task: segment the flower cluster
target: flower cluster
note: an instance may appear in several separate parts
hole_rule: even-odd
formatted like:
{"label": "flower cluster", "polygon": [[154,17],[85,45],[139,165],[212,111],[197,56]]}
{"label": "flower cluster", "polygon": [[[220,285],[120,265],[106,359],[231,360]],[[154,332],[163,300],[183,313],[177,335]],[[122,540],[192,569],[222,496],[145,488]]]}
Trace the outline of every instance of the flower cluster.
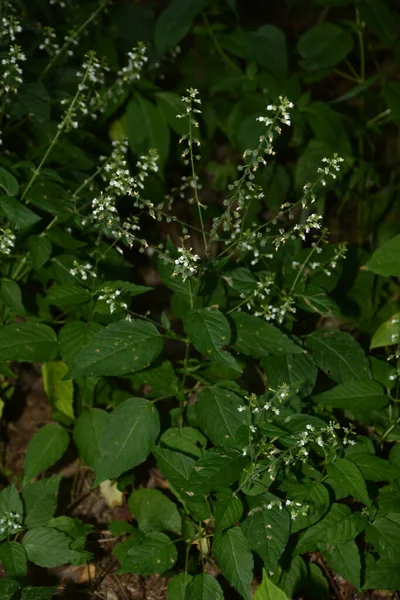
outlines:
{"label": "flower cluster", "polygon": [[321,184],[325,186],[326,184],[326,177],[330,177],[336,180],[337,174],[340,170],[340,164],[345,160],[336,153],[335,153],[333,157],[331,158],[324,157],[322,160],[325,166],[318,168],[317,172],[321,174],[322,176],[321,180]]}
{"label": "flower cluster", "polygon": [[1,37],[9,37],[11,41],[16,41],[16,34],[20,33],[22,32],[22,28],[19,21],[12,15],[2,17],[1,22],[2,28]]}
{"label": "flower cluster", "polygon": [[81,264],[74,259],[73,266],[69,271],[70,275],[76,277],[80,277],[83,281],[87,280],[89,276],[96,278],[97,276],[96,272],[94,271],[94,267],[89,263]]}
{"label": "flower cluster", "polygon": [[[277,498],[269,500],[263,504],[255,507],[248,512],[248,516],[251,516],[256,513],[260,512],[264,510],[271,510],[276,507],[280,510],[287,509],[290,515],[291,520],[295,520],[299,515],[304,516],[308,515],[309,509],[309,505],[302,505],[301,503],[289,500],[289,499],[283,501]],[[265,526],[268,529],[273,527],[270,524]],[[267,539],[272,539],[272,537],[267,535]]]}
{"label": "flower cluster", "polygon": [[43,40],[39,47],[40,50],[46,51],[48,55],[52,57],[58,54],[60,50],[60,47],[57,41],[57,37],[54,28],[50,26],[46,26],[43,30]]}
{"label": "flower cluster", "polygon": [[8,56],[1,60],[1,64],[3,68],[3,71],[1,75],[2,79],[2,85],[0,88],[0,98],[3,94],[16,93],[20,84],[23,82],[22,75],[23,72],[20,63],[26,61],[26,55],[21,51],[21,47],[17,45],[11,45],[9,51]]}
{"label": "flower cluster", "polygon": [[103,301],[107,304],[111,315],[113,313],[118,309],[127,310],[128,307],[126,303],[120,301],[119,297],[121,294],[121,290],[117,289],[115,290],[109,287],[105,287],[99,292],[98,300]]}
{"label": "flower cluster", "polygon": [[2,517],[0,517],[0,536],[5,537],[3,536],[14,535],[18,533],[23,530],[22,523],[23,519],[22,515],[12,511],[4,512]]}
{"label": "flower cluster", "polygon": [[142,71],[148,60],[146,53],[146,46],[140,41],[137,46],[127,53],[128,60],[127,64],[117,72],[116,86],[121,92],[127,86],[131,85],[140,79]]}
{"label": "flower cluster", "polygon": [[180,255],[174,262],[174,267],[173,276],[179,275],[184,282],[190,276],[194,276],[198,271],[199,266],[198,262],[200,259],[199,255],[192,253],[192,248],[187,249],[183,246],[177,249]]}
{"label": "flower cluster", "polygon": [[16,236],[14,234],[10,229],[6,229],[0,228],[0,253],[6,254],[10,254],[12,249],[15,245]]}

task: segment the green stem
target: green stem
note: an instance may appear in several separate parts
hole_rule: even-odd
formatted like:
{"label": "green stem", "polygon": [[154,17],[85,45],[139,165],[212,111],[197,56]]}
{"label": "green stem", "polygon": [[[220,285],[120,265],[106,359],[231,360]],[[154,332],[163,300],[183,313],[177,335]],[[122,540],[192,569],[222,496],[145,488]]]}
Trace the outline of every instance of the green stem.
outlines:
{"label": "green stem", "polygon": [[211,27],[206,14],[203,12],[203,19],[208,33],[212,40],[214,45],[217,52],[221,57],[224,62],[232,69],[236,71],[238,74],[243,75],[241,70],[229,57],[224,51],[214,33]]}

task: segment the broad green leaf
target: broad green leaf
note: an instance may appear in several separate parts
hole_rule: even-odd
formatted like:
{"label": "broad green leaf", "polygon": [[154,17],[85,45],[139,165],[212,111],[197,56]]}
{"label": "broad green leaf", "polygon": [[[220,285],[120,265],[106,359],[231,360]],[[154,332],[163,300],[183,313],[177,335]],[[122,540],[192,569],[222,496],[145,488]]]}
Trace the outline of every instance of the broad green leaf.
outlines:
{"label": "broad green leaf", "polygon": [[216,386],[202,390],[198,397],[195,405],[196,415],[199,425],[202,430],[211,440],[216,445],[227,446],[231,446],[235,445],[235,439],[238,429],[244,425],[248,425],[248,416],[247,411],[239,411],[239,408],[245,403],[232,391]]}
{"label": "broad green leaf", "polygon": [[284,563],[284,567],[281,572],[279,579],[279,588],[283,590],[290,598],[294,597],[300,590],[302,590],[307,579],[308,571],[307,565],[300,556],[294,556],[289,565]]}
{"label": "broad green leaf", "polygon": [[72,539],[71,548],[75,550],[79,550],[83,551],[86,543],[86,538],[91,532],[93,528],[90,524],[85,524],[78,519],[63,515],[52,519],[49,521],[49,527],[51,527],[66,534]]}
{"label": "broad green leaf", "polygon": [[57,592],[57,586],[49,587],[37,587],[27,586],[22,591],[21,600],[51,600]]}
{"label": "broad green leaf", "polygon": [[189,478],[196,461],[192,458],[184,454],[159,447],[154,447],[152,451],[157,461],[158,466],[167,479],[178,492],[184,492],[189,489],[188,486]]}
{"label": "broad green leaf", "polygon": [[272,388],[278,388],[283,382],[287,383],[290,387],[296,390],[298,389],[301,396],[308,396],[311,392],[314,386],[317,376],[318,369],[309,355],[305,354],[289,354],[282,356],[269,356],[261,359],[261,364],[268,378],[269,383]]}
{"label": "broad green leaf", "polygon": [[299,514],[291,524],[291,533],[294,533],[312,525],[323,517],[328,510],[330,503],[329,493],[326,487],[322,484],[318,482],[313,482],[307,485],[297,485],[290,489],[289,497],[292,502],[298,502],[303,506],[307,506],[308,508],[306,515]]}
{"label": "broad green leaf", "polygon": [[356,543],[352,540],[349,540],[348,542],[341,544],[329,546],[325,549],[321,551],[329,567],[338,574],[357,588],[360,589],[360,585],[361,563],[359,550]]}
{"label": "broad green leaf", "polygon": [[366,264],[365,269],[379,275],[386,277],[394,276],[396,277],[400,276],[400,234],[383,243],[374,253]]}
{"label": "broad green leaf", "polygon": [[341,544],[353,539],[359,533],[361,525],[359,517],[354,518],[349,508],[345,505],[336,503],[332,505],[331,509],[322,520],[301,533],[295,549],[295,554],[301,554],[323,548],[330,544]]}
{"label": "broad green leaf", "polygon": [[21,231],[27,230],[41,220],[39,216],[15,199],[11,197],[2,197],[0,203],[0,209],[5,215],[11,227]]}
{"label": "broad green leaf", "polygon": [[19,286],[15,281],[8,279],[2,277],[0,285],[0,297],[2,302],[13,311],[20,315],[25,315],[26,313],[25,307],[23,306],[22,299],[21,290]]}
{"label": "broad green leaf", "polygon": [[217,580],[210,575],[204,573],[195,576],[192,582],[188,585],[185,600],[224,600],[224,594]]}
{"label": "broad green leaf", "polygon": [[20,543],[13,541],[9,541],[0,545],[0,560],[6,572],[9,577],[17,577],[26,575],[27,563],[27,556],[24,548]]}
{"label": "broad green leaf", "polygon": [[252,553],[245,537],[239,525],[215,536],[213,546],[213,552],[216,560],[221,569],[223,574],[229,582],[239,593],[245,600],[250,600],[250,590],[253,577],[253,569],[254,565]]}
{"label": "broad green leaf", "polygon": [[305,351],[293,342],[276,327],[259,318],[253,316],[243,312],[236,312],[231,315],[234,325],[233,337],[232,338],[233,346],[238,352],[257,358],[270,355],[276,355],[302,353]]}
{"label": "broad green leaf", "polygon": [[54,361],[43,364],[41,369],[42,373],[44,389],[52,406],[71,419],[75,419],[73,403],[74,390],[72,381],[63,379],[68,371],[68,367],[64,362],[58,361]]}
{"label": "broad green leaf", "polygon": [[162,163],[165,161],[168,155],[170,134],[169,129],[162,115],[157,106],[136,92],[133,99],[128,103],[124,121],[126,134],[132,151],[137,154],[145,152],[152,148],[157,149]]}
{"label": "broad green leaf", "polygon": [[18,193],[19,185],[17,179],[10,173],[2,167],[0,167],[0,187],[4,189],[6,193],[10,196],[14,196]]}
{"label": "broad green leaf", "polygon": [[255,31],[249,32],[249,42],[246,46],[248,51],[247,58],[252,61],[256,61],[260,65],[275,75],[278,79],[285,78],[287,74],[288,62],[288,56],[286,42],[284,34],[282,30],[273,25],[268,24],[260,27]]}
{"label": "broad green leaf", "polygon": [[366,581],[363,587],[364,590],[373,589],[378,589],[399,591],[400,587],[400,571],[399,569],[398,560],[392,562],[385,559],[379,559],[371,570],[367,565],[366,577]]}
{"label": "broad green leaf", "polygon": [[379,410],[387,405],[389,399],[380,384],[377,383],[370,379],[359,379],[355,381],[350,381],[337,385],[331,389],[312,397],[319,405],[327,405],[336,408],[340,408],[355,412],[363,412],[367,413],[373,410]]}
{"label": "broad green leaf", "polygon": [[339,152],[341,156],[351,154],[351,150],[350,143],[343,124],[338,113],[333,110],[327,103],[321,102],[314,102],[301,109],[315,136],[319,140],[333,151]]}
{"label": "broad green leaf", "polygon": [[15,598],[15,594],[21,589],[21,584],[16,581],[6,578],[2,578],[4,579],[0,579],[0,592],[2,600],[12,600]]}
{"label": "broad green leaf", "polygon": [[130,511],[134,516],[139,525],[139,529],[145,531],[172,531],[177,533],[181,533],[182,525],[182,520],[175,503],[170,500],[165,494],[155,489],[142,488],[134,491],[130,496],[128,503]]}
{"label": "broad green leaf", "polygon": [[240,371],[241,370],[236,361],[230,354],[222,349],[222,347],[228,345],[231,339],[231,331],[229,323],[225,316],[219,310],[199,309],[198,310],[190,311],[184,319],[184,325],[185,331],[191,340],[195,348],[203,355],[217,363]]}
{"label": "broad green leaf", "polygon": [[253,597],[253,600],[289,600],[288,596],[272,582],[269,578],[266,570],[264,568],[263,573],[263,578],[262,583],[258,587]]}
{"label": "broad green leaf", "polygon": [[351,50],[353,46],[353,41],[351,35],[347,31],[336,25],[327,21],[323,21],[313,26],[302,35],[297,45],[297,48],[302,58],[300,62],[300,66],[309,71],[314,71],[324,69],[332,68],[343,60]]}
{"label": "broad green leaf", "polygon": [[[179,384],[179,380],[170,361],[165,360],[160,363],[159,361],[149,367],[130,376],[130,381],[132,381],[135,387],[146,385],[146,396],[148,397],[155,398],[163,396],[174,395],[178,392]],[[149,386],[152,388],[148,391]]]}
{"label": "broad green leaf", "polygon": [[274,571],[276,567],[277,562],[284,550],[288,541],[290,530],[290,516],[285,508],[280,509],[278,505],[274,503],[277,499],[270,494],[264,494],[259,496],[249,498],[250,510],[246,518],[242,524],[243,531],[251,547],[264,560],[265,566],[268,571]]}
{"label": "broad green leaf", "polygon": [[378,482],[387,481],[392,481],[400,478],[400,468],[397,466],[390,463],[386,460],[369,453],[363,452],[358,452],[356,453],[352,453],[348,455],[348,460],[354,463],[359,469],[366,480]]}
{"label": "broad green leaf", "polygon": [[352,496],[367,506],[371,504],[368,494],[364,478],[359,468],[354,463],[347,459],[343,458],[337,460],[332,464],[327,464],[327,472],[330,477],[341,486],[345,493]]}
{"label": "broad green leaf", "polygon": [[378,506],[379,510],[375,517],[381,517],[386,516],[390,513],[400,513],[400,495],[394,486],[389,485],[385,486],[379,490]]}
{"label": "broad green leaf", "polygon": [[51,256],[52,252],[52,246],[50,242],[47,237],[41,236],[31,236],[28,240],[28,244],[30,255],[31,262],[34,269],[39,269],[48,261]]}
{"label": "broad green leaf", "polygon": [[306,592],[307,596],[305,596],[311,600],[330,600],[331,598],[329,582],[324,575],[320,567],[317,564],[309,562],[308,567],[309,573],[307,582],[306,582],[304,591]]}
{"label": "broad green leaf", "polygon": [[308,336],[307,341],[307,346],[312,352],[313,357],[319,367],[333,379],[339,383],[343,383],[350,380],[366,379],[371,377],[368,360],[361,347],[353,337],[349,334],[344,332],[324,333],[317,332]]}
{"label": "broad green leaf", "polygon": [[77,305],[83,304],[91,300],[91,296],[90,291],[76,284],[65,284],[63,285],[55,285],[49,290],[46,296],[46,300],[48,304],[66,308]]}
{"label": "broad green leaf", "polygon": [[29,530],[25,535],[22,542],[29,560],[39,566],[44,567],[51,568],[63,565],[69,563],[75,565],[82,564],[90,559],[90,553],[72,549],[73,539],[64,533],[53,528],[49,527],[40,527]]}
{"label": "broad green leaf", "polygon": [[146,367],[160,354],[163,344],[163,338],[159,334],[155,326],[148,322],[141,320],[135,320],[129,321],[123,320],[112,324],[97,333],[84,348],[77,353],[73,359],[69,374],[69,378],[104,376],[117,376],[137,371]]}
{"label": "broad green leaf", "polygon": [[166,430],[160,439],[160,443],[169,448],[189,455],[195,458],[200,458],[207,444],[207,440],[201,432],[191,427],[174,427]]}
{"label": "broad green leaf", "polygon": [[167,595],[167,600],[186,600],[186,594],[188,585],[193,581],[193,577],[186,573],[180,573],[169,580],[168,584]]}
{"label": "broad green leaf", "polygon": [[96,334],[103,329],[101,325],[95,322],[84,323],[80,321],[73,321],[63,326],[59,333],[60,352],[63,358],[66,362],[70,363],[81,348],[85,347]]}
{"label": "broad green leaf", "polygon": [[204,452],[202,457],[198,459],[192,470],[189,481],[189,490],[197,494],[206,494],[212,491],[217,491],[225,487],[228,487],[237,481],[242,470],[249,462],[247,457],[242,456],[242,454],[236,450],[228,448],[212,448]]}
{"label": "broad green leaf", "polygon": [[24,462],[25,477],[25,481],[28,481],[52,466],[64,455],[69,443],[69,435],[58,423],[50,423],[38,430],[30,441]]}
{"label": "broad green leaf", "polygon": [[60,477],[45,478],[29,484],[24,487],[22,491],[25,507],[25,526],[30,529],[47,525],[55,513],[57,506],[57,498],[60,482]]}
{"label": "broad green leaf", "polygon": [[57,216],[63,218],[70,217],[74,209],[72,196],[66,187],[48,179],[39,181],[33,185],[27,195],[28,202],[31,203],[38,208],[48,213],[53,217]]}
{"label": "broad green leaf", "polygon": [[100,441],[110,415],[106,411],[95,408],[81,414],[74,424],[73,437],[75,443],[78,449],[80,457],[84,460],[89,467],[96,471],[97,466],[101,453],[101,448]]}
{"label": "broad green leaf", "polygon": [[168,91],[160,91],[155,93],[155,98],[161,114],[163,115],[169,126],[171,128],[180,136],[187,134],[187,124],[186,120],[177,118],[177,114],[183,114],[184,110],[184,104],[182,101],[180,96],[174,92]]}
{"label": "broad green leaf", "polygon": [[174,544],[165,534],[158,532],[150,532],[139,536],[131,535],[129,539],[122,544],[117,544],[114,549],[114,553],[120,563],[119,573],[134,573],[146,576],[150,574],[160,574],[172,568],[177,560],[177,552]]}
{"label": "broad green leaf", "polygon": [[3,518],[5,513],[13,512],[22,515],[24,511],[22,502],[19,494],[14,484],[11,484],[3,489],[0,493],[0,518]]}
{"label": "broad green leaf", "polygon": [[361,20],[379,36],[384,44],[388,46],[394,43],[397,37],[396,19],[397,13],[392,12],[387,4],[381,0],[364,0],[360,5],[359,9]]}
{"label": "broad green leaf", "polygon": [[168,50],[180,42],[188,33],[194,19],[205,7],[210,0],[172,0],[166,8],[161,13],[157,21],[155,32],[155,44],[159,55],[163,54]]}
{"label": "broad green leaf", "polygon": [[58,346],[56,336],[53,330],[47,326],[37,322],[25,321],[27,322],[17,323],[11,325],[0,327],[0,360],[11,361],[44,362],[54,359],[58,351]]}
{"label": "broad green leaf", "polygon": [[160,424],[158,412],[153,404],[143,398],[129,398],[115,408],[110,415],[100,439],[101,454],[96,469],[96,480],[97,484],[107,479],[112,479],[142,463],[147,457],[150,452],[151,446],[155,441],[159,433]]}
{"label": "broad green leaf", "polygon": [[371,340],[370,349],[398,344],[400,344],[400,313],[396,313],[388,320],[381,325],[374,334]]}
{"label": "broad green leaf", "polygon": [[243,267],[239,267],[227,272],[223,275],[223,279],[227,282],[228,286],[234,290],[239,294],[243,293],[247,295],[253,292],[257,287],[257,281],[251,272],[247,269]]}
{"label": "broad green leaf", "polygon": [[217,495],[217,501],[215,509],[215,525],[217,531],[221,531],[230,527],[241,520],[243,512],[243,506],[241,501],[237,495],[233,495],[232,491],[228,488],[222,488]]}
{"label": "broad green leaf", "polygon": [[367,535],[367,540],[372,543],[376,550],[383,559],[393,562],[397,562],[400,555],[400,523],[398,513],[390,513],[386,516],[377,518],[372,524],[368,526],[366,531]]}

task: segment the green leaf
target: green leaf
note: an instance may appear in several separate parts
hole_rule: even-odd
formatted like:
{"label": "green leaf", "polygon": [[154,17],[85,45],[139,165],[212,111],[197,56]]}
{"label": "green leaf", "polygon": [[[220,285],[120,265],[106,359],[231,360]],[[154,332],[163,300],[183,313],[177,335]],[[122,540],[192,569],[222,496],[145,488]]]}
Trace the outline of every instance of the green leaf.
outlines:
{"label": "green leaf", "polygon": [[309,507],[306,515],[299,514],[291,524],[291,533],[294,533],[312,525],[323,517],[328,510],[330,503],[330,498],[327,488],[322,484],[318,482],[313,482],[309,484],[301,486],[297,484],[290,491],[289,497],[292,502],[299,502],[301,505]]}
{"label": "green leaf", "polygon": [[268,571],[274,571],[276,567],[277,562],[284,550],[288,541],[290,530],[290,516],[285,508],[280,508],[274,503],[277,499],[270,494],[264,494],[259,496],[248,498],[251,508],[247,517],[242,524],[243,531],[251,547],[264,560],[265,566]]}
{"label": "green leaf", "polygon": [[332,464],[327,464],[327,472],[334,482],[338,483],[344,491],[347,494],[352,496],[367,506],[371,504],[368,494],[364,478],[359,468],[354,463],[347,459],[343,458],[337,460]]}
{"label": "green leaf", "polygon": [[158,532],[149,532],[151,533],[136,535],[131,535],[129,539],[122,544],[117,544],[114,549],[114,553],[120,563],[119,573],[134,573],[146,576],[150,574],[160,574],[172,568],[177,560],[177,552],[173,543],[165,534]]}
{"label": "green leaf", "polygon": [[157,21],[155,32],[155,43],[159,55],[163,54],[168,50],[180,42],[188,33],[194,19],[205,7],[210,0],[172,0],[167,7],[161,13]]}
{"label": "green leaf", "polygon": [[356,381],[347,381],[332,388],[332,389],[312,397],[319,405],[327,405],[336,408],[340,408],[355,412],[369,412],[373,410],[379,410],[388,404],[388,396],[384,394],[384,391],[381,385],[369,379],[359,379]]}
{"label": "green leaf", "polygon": [[6,193],[10,196],[14,196],[18,193],[19,189],[19,185],[17,179],[10,173],[2,167],[0,167],[0,187],[4,189]]}
{"label": "green leaf", "polygon": [[[0,203],[0,209],[5,215],[12,228],[21,231],[27,230],[41,220],[41,218],[14,198],[8,197],[2,197]],[[37,237],[34,239],[41,239]]]}
{"label": "green leaf", "polygon": [[342,504],[335,503],[325,517],[317,523],[301,533],[295,549],[295,554],[301,554],[324,548],[328,545],[345,543],[354,538],[364,527],[362,520],[360,520],[360,513],[353,515],[348,507]]}
{"label": "green leaf", "polygon": [[80,457],[84,460],[89,467],[96,471],[101,454],[101,448],[100,441],[110,415],[106,411],[95,408],[81,414],[74,424],[73,437],[75,443],[78,449]]}
{"label": "green leaf", "polygon": [[203,573],[194,577],[192,582],[188,585],[185,600],[224,600],[223,592],[217,580],[210,575]]}
{"label": "green leaf", "polygon": [[370,349],[375,349],[373,348],[388,346],[400,344],[400,313],[396,313],[388,320],[381,325],[374,334],[371,340]]}
{"label": "green leaf", "polygon": [[256,289],[257,285],[257,281],[251,272],[247,269],[243,267],[239,267],[227,272],[223,275],[223,279],[227,282],[228,286],[234,290],[239,294],[243,293],[247,295],[251,293]]}
{"label": "green leaf", "polygon": [[70,363],[81,348],[87,345],[94,336],[97,333],[103,329],[101,325],[95,322],[84,323],[79,321],[73,321],[63,326],[59,333],[60,352],[63,358],[66,362]]}
{"label": "green leaf", "polygon": [[346,31],[340,27],[330,22],[325,21],[315,25],[306,31],[300,38],[297,48],[303,60],[300,61],[300,66],[306,70],[313,71],[332,68],[343,60],[351,50],[353,46],[353,41],[351,35]]}
{"label": "green leaf", "polygon": [[288,55],[285,37],[282,30],[273,25],[268,24],[260,27],[255,31],[250,33],[249,40],[251,43],[247,45],[247,56],[249,60],[254,61],[275,75],[278,79],[282,79],[287,76],[288,60]]}
{"label": "green leaf", "polygon": [[192,469],[195,463],[195,460],[184,454],[170,450],[158,447],[153,448],[153,453],[156,458],[158,466],[167,479],[178,492],[183,492],[188,489],[188,483]]}
{"label": "green leaf", "polygon": [[329,567],[338,574],[357,588],[360,589],[360,583],[361,563],[359,549],[354,541],[351,540],[346,543],[330,546],[323,550],[322,553]]}
{"label": "green leaf", "polygon": [[56,336],[53,330],[49,327],[40,323],[27,321],[20,323],[16,323],[11,325],[0,327],[0,360],[24,362],[43,362],[54,359],[58,351],[58,346]]}
{"label": "green leaf", "polygon": [[15,600],[15,594],[20,590],[21,586],[18,582],[8,578],[4,578],[0,580],[0,592],[2,600]]}
{"label": "green leaf", "polygon": [[198,423],[203,432],[208,436],[215,445],[226,446],[234,446],[237,432],[240,427],[244,425],[248,425],[248,418],[247,411],[238,411],[239,407],[243,404],[241,398],[231,391],[217,386],[206,388],[201,391],[197,399],[195,406]]}
{"label": "green leaf", "polygon": [[13,512],[22,515],[24,511],[22,502],[20,498],[19,494],[14,484],[12,484],[4,488],[0,493],[0,517],[3,517],[5,513]]}
{"label": "green leaf", "polygon": [[130,511],[134,516],[138,523],[140,530],[147,531],[172,531],[177,533],[181,533],[182,527],[182,520],[176,506],[168,497],[158,490],[145,488],[136,490],[130,495],[128,503]]}
{"label": "green leaf", "polygon": [[49,213],[53,217],[62,217],[60,218],[70,217],[72,212],[74,211],[74,205],[72,200],[72,196],[65,186],[60,185],[53,181],[47,180],[43,180],[34,184],[27,195],[27,200],[39,209]]}
{"label": "green leaf", "polygon": [[188,128],[186,120],[177,118],[177,114],[183,114],[184,110],[184,104],[182,101],[180,96],[174,92],[168,91],[160,91],[155,93],[156,101],[159,108],[160,112],[164,117],[170,127],[180,136],[184,135],[188,132]]}
{"label": "green leaf", "polygon": [[385,85],[384,92],[384,97],[387,104],[390,110],[390,115],[392,119],[395,123],[400,124],[400,82],[390,82]]}
{"label": "green leaf", "polygon": [[137,371],[146,367],[160,354],[163,346],[163,338],[159,334],[155,326],[148,322],[141,320],[135,320],[129,321],[123,320],[112,324],[97,333],[84,348],[75,355],[68,375],[70,378],[104,376],[116,376]]}
{"label": "green leaf", "polygon": [[213,552],[216,560],[221,569],[223,575],[245,600],[250,600],[250,590],[253,577],[253,569],[254,565],[252,553],[245,537],[239,525],[215,536],[213,546]]}
{"label": "green leaf", "polygon": [[63,285],[55,285],[49,290],[46,296],[46,300],[48,304],[66,308],[77,305],[83,304],[90,301],[91,297],[90,291],[76,284],[65,284]]}
{"label": "green leaf", "polygon": [[352,453],[348,455],[348,460],[354,463],[359,469],[366,480],[378,482],[387,481],[392,481],[400,478],[400,468],[388,462],[388,461],[366,452],[358,452],[356,453]]}
{"label": "green leaf", "polygon": [[217,495],[217,501],[215,509],[215,525],[217,531],[221,531],[230,527],[241,520],[243,512],[243,506],[241,501],[237,495],[233,495],[233,492],[228,488],[222,488]]}
{"label": "green leaf", "polygon": [[169,147],[169,129],[163,117],[158,108],[153,103],[136,93],[131,101],[128,103],[125,115],[125,128],[128,140],[131,148],[134,153],[139,154],[147,151],[152,148],[157,149],[161,163],[165,161],[168,155]]}
{"label": "green leaf", "polygon": [[261,319],[243,312],[235,312],[231,316],[235,326],[235,330],[233,336],[233,346],[238,352],[257,358],[270,355],[276,355],[302,353],[305,351],[293,342],[277,328]]}
{"label": "green leaf", "polygon": [[229,323],[225,316],[219,310],[202,309],[190,311],[184,319],[184,326],[186,334],[188,335],[196,349],[205,356],[217,363],[240,371],[241,370],[236,361],[231,355],[222,349],[222,347],[228,345],[231,339],[231,331]]}
{"label": "green leaf", "polygon": [[22,299],[21,291],[19,285],[14,281],[6,278],[2,278],[0,286],[0,297],[3,303],[13,311],[20,315],[25,315],[26,313],[25,307],[23,306]]}
{"label": "green leaf", "polygon": [[38,430],[30,441],[24,462],[25,477],[25,481],[28,481],[52,466],[64,455],[69,443],[69,435],[58,423],[50,423]]}
{"label": "green leaf", "polygon": [[51,600],[55,594],[57,590],[57,586],[49,587],[35,587],[27,586],[22,591],[21,600]]}
{"label": "green leaf", "polygon": [[13,541],[9,542],[5,542],[0,545],[0,560],[8,576],[13,577],[23,576],[26,574],[27,564],[27,556],[24,548],[20,543]]}
{"label": "green leaf", "polygon": [[41,369],[42,373],[44,389],[52,406],[71,419],[75,419],[73,401],[74,390],[72,381],[63,379],[68,371],[68,367],[64,362],[58,361],[56,362],[48,362],[43,365]]}
{"label": "green leaf", "polygon": [[32,265],[34,269],[39,269],[48,261],[51,256],[52,252],[52,246],[50,242],[47,237],[41,236],[31,236],[28,240],[28,244],[30,255]]}
{"label": "green leaf", "polygon": [[289,600],[288,596],[272,582],[269,578],[265,569],[263,571],[263,578],[262,582],[258,587],[253,597],[253,600]]}
{"label": "green leaf", "polygon": [[206,451],[201,458],[196,462],[191,473],[188,485],[190,491],[196,494],[206,494],[212,491],[217,491],[225,487],[228,487],[237,481],[242,470],[248,463],[248,459],[236,450],[227,448],[212,448]]}
{"label": "green leaf", "polygon": [[318,370],[315,364],[309,355],[305,354],[289,354],[282,356],[269,356],[261,359],[261,364],[267,376],[271,388],[277,388],[284,382],[288,384],[293,390],[299,390],[300,396],[308,396],[311,392],[314,386],[317,376]]}
{"label": "green leaf", "polygon": [[360,17],[363,22],[378,35],[386,46],[393,44],[397,37],[396,19],[397,13],[391,12],[387,4],[380,0],[363,0],[359,7]]}
{"label": "green leaf", "polygon": [[106,424],[100,439],[101,454],[96,471],[96,483],[98,484],[104,480],[116,478],[124,472],[144,462],[150,452],[151,447],[159,433],[160,424],[158,412],[153,404],[143,398],[129,398],[122,403],[113,410]]}
{"label": "green leaf", "polygon": [[189,455],[195,458],[200,458],[207,444],[207,440],[201,432],[191,427],[174,427],[166,430],[160,439],[160,443],[169,448]]}
{"label": "green leaf", "polygon": [[57,498],[61,477],[56,477],[46,478],[29,484],[24,487],[22,491],[25,507],[25,524],[28,529],[47,525],[57,509]]}
{"label": "green leaf", "polygon": [[290,598],[294,597],[300,590],[302,590],[307,579],[308,571],[307,565],[300,556],[294,556],[288,565],[285,560],[284,567],[281,572],[279,580],[279,588],[283,590]]}
{"label": "green leaf", "polygon": [[328,104],[321,102],[314,102],[303,108],[302,112],[305,116],[316,138],[333,151],[339,152],[342,155],[351,155],[351,150],[350,143],[340,116]]}
{"label": "green leaf", "polygon": [[71,547],[74,550],[83,551],[86,543],[86,538],[91,532],[93,528],[91,525],[82,523],[79,519],[73,518],[64,515],[51,519],[48,526],[62,532],[72,538]]}
{"label": "green leaf", "polygon": [[383,559],[393,562],[397,562],[400,554],[400,528],[399,515],[396,513],[390,513],[385,517],[378,517],[373,523],[367,527],[367,540],[372,543]]}
{"label": "green leaf", "polygon": [[339,383],[343,383],[350,380],[366,379],[371,377],[368,360],[361,347],[357,342],[350,334],[342,332],[326,333],[321,333],[317,332],[308,336],[307,341],[307,346],[312,352],[313,357],[319,367],[333,379]]}
{"label": "green leaf", "polygon": [[82,564],[90,559],[91,555],[87,552],[78,551],[71,548],[73,541],[69,536],[62,532],[50,527],[39,527],[30,530],[25,535],[22,542],[27,554],[29,560],[39,566],[44,567],[51,568],[63,565],[69,563],[75,565]]}
{"label": "green leaf", "polygon": [[138,372],[130,376],[130,379],[136,388],[143,385],[147,386],[151,386],[151,391],[146,390],[146,396],[153,398],[177,394],[179,386],[179,380],[170,361],[164,360],[165,361],[155,363],[148,368]]}
{"label": "green leaf", "polygon": [[378,589],[399,591],[400,587],[400,574],[398,561],[391,562],[386,559],[379,559],[373,568],[369,569],[367,565],[366,581],[363,587],[364,590],[373,589]]}
{"label": "green leaf", "polygon": [[180,573],[169,580],[168,584],[167,595],[167,600],[186,600],[187,586],[193,581],[193,577],[186,573]]}
{"label": "green leaf", "polygon": [[308,563],[308,579],[305,586],[304,591],[307,595],[306,597],[312,600],[331,600],[330,588],[329,584],[326,578],[323,574],[321,568],[317,564],[313,563]]}
{"label": "green leaf", "polygon": [[374,252],[372,256],[366,264],[365,269],[379,275],[387,277],[393,276],[397,277],[400,276],[400,233],[384,243]]}

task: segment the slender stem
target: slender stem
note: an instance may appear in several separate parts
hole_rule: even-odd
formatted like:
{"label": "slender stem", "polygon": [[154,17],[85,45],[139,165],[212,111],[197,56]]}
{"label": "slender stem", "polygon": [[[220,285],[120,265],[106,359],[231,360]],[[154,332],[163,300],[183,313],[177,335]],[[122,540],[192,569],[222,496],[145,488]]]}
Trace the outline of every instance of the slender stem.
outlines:
{"label": "slender stem", "polygon": [[216,49],[218,53],[226,64],[238,73],[238,74],[243,75],[241,70],[229,57],[224,51],[214,33],[211,26],[205,13],[202,14],[205,25],[208,33],[211,38]]}
{"label": "slender stem", "polygon": [[354,83],[359,84],[360,82],[359,78],[357,77],[355,77],[345,72],[338,69],[335,69],[334,72],[344,78]]}
{"label": "slender stem", "polygon": [[292,285],[290,289],[289,294],[292,294],[296,287],[299,279],[301,276],[305,268],[315,253],[320,242],[324,239],[325,235],[324,232],[320,237],[318,241],[312,249],[302,264],[300,269],[299,269]]}
{"label": "slender stem", "polygon": [[197,186],[196,173],[194,163],[193,149],[192,130],[192,119],[190,114],[189,119],[189,152],[190,160],[192,175],[192,180],[194,188],[194,193],[197,206],[198,210],[199,217],[203,238],[204,248],[206,248],[207,244],[204,228],[203,218],[202,213],[202,206],[199,199],[198,194]]}

